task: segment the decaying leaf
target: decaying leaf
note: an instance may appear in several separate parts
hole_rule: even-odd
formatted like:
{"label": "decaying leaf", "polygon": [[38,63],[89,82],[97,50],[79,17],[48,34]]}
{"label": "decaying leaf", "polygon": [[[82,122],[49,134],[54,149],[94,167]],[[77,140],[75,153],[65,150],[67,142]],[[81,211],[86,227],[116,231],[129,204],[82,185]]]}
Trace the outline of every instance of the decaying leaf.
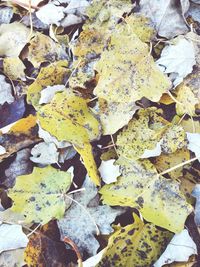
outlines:
{"label": "decaying leaf", "polygon": [[27,99],[28,103],[32,104],[35,108],[37,107],[41,96],[41,91],[48,86],[53,86],[58,84],[62,84],[64,81],[65,76],[69,73],[69,70],[67,69],[68,63],[67,61],[63,60],[54,63],[46,67],[41,68],[41,69],[35,81],[29,86],[27,94]]}
{"label": "decaying leaf", "polygon": [[116,161],[120,166],[120,170],[123,175],[119,177],[117,182],[109,185],[105,185],[100,191],[102,195],[103,203],[110,205],[130,206],[138,209],[146,220],[173,232],[178,232],[183,229],[185,220],[186,218],[192,210],[191,206],[186,201],[186,200],[179,190],[179,184],[174,181],[165,179],[164,177],[159,176],[155,168],[151,162],[147,160],[130,161],[121,157]]}
{"label": "decaying leaf", "polygon": [[[127,103],[134,102],[141,99],[143,96],[153,101],[158,101],[163,93],[170,88],[170,81],[161,72],[155,64],[152,57],[149,53],[148,46],[139,39],[136,34],[133,33],[127,25],[120,29],[115,31],[109,39],[107,48],[101,53],[101,57],[95,66],[95,68],[99,75],[99,80],[94,92],[96,96],[103,98],[109,102],[116,102]],[[121,42],[121,38],[123,38],[123,42]]]}
{"label": "decaying leaf", "polygon": [[66,266],[67,259],[67,255],[64,243],[61,243],[59,239],[59,231],[57,228],[56,222],[55,221],[51,221],[35,233],[30,236],[29,242],[25,250],[24,256],[25,260],[25,261],[28,265],[29,266]]}
{"label": "decaying leaf", "polygon": [[0,75],[0,105],[2,105],[7,102],[8,103],[12,103],[14,100],[14,98],[12,94],[12,88],[10,84],[6,82],[5,77],[4,75]]}
{"label": "decaying leaf", "polygon": [[21,248],[26,247],[28,240],[27,236],[23,233],[22,228],[23,227],[19,225],[1,224],[0,225],[0,253],[1,253],[5,251]]}
{"label": "decaying leaf", "polygon": [[14,23],[0,25],[0,55],[3,56],[14,57],[18,57],[23,48],[26,44],[28,42],[28,38],[30,33],[30,31],[27,27],[22,24],[18,22],[12,22]]}
{"label": "decaying leaf", "polygon": [[50,104],[48,104],[40,108],[38,112],[38,119],[42,128],[47,131],[54,136],[60,141],[67,141],[79,146],[82,147],[84,143],[97,139],[99,135],[99,124],[97,120],[89,110],[86,101],[80,97],[75,95],[72,91],[68,90],[67,92],[57,93],[54,97]]}
{"label": "decaying leaf", "polygon": [[5,74],[11,79],[16,80],[20,79],[25,80],[25,76],[24,69],[25,71],[25,66],[21,60],[20,61],[19,57],[5,57],[3,61],[3,69]]}
{"label": "decaying leaf", "polygon": [[66,52],[62,46],[54,41],[49,37],[45,35],[38,32],[37,32],[29,42],[28,51],[28,60],[32,63],[34,67],[39,67],[42,61],[43,62],[53,62],[57,60],[63,60],[67,58]]}
{"label": "decaying leaf", "polygon": [[156,109],[152,107],[153,108],[143,109],[139,110],[138,115],[129,122],[128,126],[124,128],[122,132],[118,134],[117,141],[117,150],[119,154],[127,158],[132,159],[144,158],[145,156],[144,152],[148,151],[147,156],[153,156],[153,152],[159,142],[160,149],[158,149],[159,152],[162,151],[165,153],[173,153],[178,149],[186,146],[186,136],[185,132],[182,127],[177,125],[173,125],[168,122],[161,117],[161,111]]}
{"label": "decaying leaf", "polygon": [[37,134],[38,127],[36,123],[36,117],[32,115],[30,115],[27,117],[19,120],[15,123],[12,126],[8,132],[4,134],[0,132],[0,145],[1,145],[5,148],[6,152],[7,153],[0,156],[0,161],[21,149],[25,148],[39,141],[40,141],[40,139]]}
{"label": "decaying leaf", "polygon": [[[97,190],[94,184],[90,181],[89,177],[86,176],[83,186],[85,190],[74,195],[74,201],[75,201],[67,211],[64,218],[58,221],[58,226],[60,230],[62,239],[66,236],[71,239],[78,247],[82,254],[85,250],[90,256],[96,254],[99,244],[93,235],[97,234],[97,226],[101,234],[110,234],[113,230],[110,224],[115,220],[116,216],[124,212],[120,209],[113,209],[106,205],[99,205],[99,200],[95,197],[97,193]],[[73,222],[78,221],[78,226]]]}
{"label": "decaying leaf", "polygon": [[12,250],[4,252],[0,254],[0,267],[12,267],[10,266],[20,267],[24,265],[25,264],[24,259],[24,250],[23,248],[19,248],[21,249]]}
{"label": "decaying leaf", "polygon": [[185,228],[183,231],[175,235],[174,236],[168,245],[166,249],[159,259],[158,259],[154,265],[156,267],[160,267],[166,264],[168,264],[174,262],[185,262],[189,260],[189,256],[194,255],[192,254],[197,254],[197,249],[196,245],[190,236],[187,230]]}
{"label": "decaying leaf", "polygon": [[51,220],[53,218],[60,218],[64,215],[65,209],[65,200],[64,195],[69,188],[71,184],[71,174],[67,172],[60,171],[50,166],[43,168],[39,168],[35,167],[32,174],[20,176],[17,177],[15,186],[11,189],[10,189],[8,194],[10,198],[14,201],[13,205],[11,209],[16,212],[22,214],[26,216],[25,221],[26,223],[36,222],[44,224]]}
{"label": "decaying leaf", "polygon": [[45,104],[50,103],[53,98],[55,94],[55,93],[64,91],[65,87],[64,85],[55,85],[51,86],[48,86],[41,91],[41,97],[39,103],[40,104]]}
{"label": "decaying leaf", "polygon": [[123,227],[116,227],[115,233],[111,235],[108,242],[108,246],[106,248],[103,256],[97,267],[112,266],[120,267],[123,266],[132,266],[136,267],[147,266],[151,266],[156,260],[162,252],[172,236],[170,232],[157,229],[155,225],[149,223],[145,224],[134,214],[134,223]]}
{"label": "decaying leaf", "polygon": [[192,196],[196,198],[195,211],[195,215],[194,219],[197,226],[199,227],[200,225],[200,184],[196,184],[194,188],[193,187]]}

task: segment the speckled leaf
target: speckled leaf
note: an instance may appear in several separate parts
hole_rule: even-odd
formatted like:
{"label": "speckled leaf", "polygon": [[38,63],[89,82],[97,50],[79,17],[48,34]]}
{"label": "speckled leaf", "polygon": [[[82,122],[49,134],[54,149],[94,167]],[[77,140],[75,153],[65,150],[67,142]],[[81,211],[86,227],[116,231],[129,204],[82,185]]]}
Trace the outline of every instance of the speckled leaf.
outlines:
{"label": "speckled leaf", "polygon": [[151,107],[152,108],[143,109],[139,110],[138,115],[129,122],[128,126],[124,128],[122,132],[118,134],[117,141],[117,150],[119,154],[129,159],[137,159],[141,158],[146,151],[155,149],[159,142],[160,150],[166,153],[173,153],[178,149],[186,146],[186,135],[184,130],[181,126],[177,125],[173,125],[168,122],[161,117],[161,110]]}
{"label": "speckled leaf", "polygon": [[92,147],[90,143],[85,143],[83,148],[78,147],[76,146],[74,147],[80,155],[84,165],[87,170],[89,176],[94,183],[95,185],[100,186],[100,178],[95,161],[93,156]]}
{"label": "speckled leaf", "polygon": [[110,224],[114,221],[116,217],[124,212],[124,210],[120,208],[114,209],[106,205],[100,205],[99,201],[98,192],[96,187],[90,180],[87,176],[83,184],[84,191],[78,192],[74,195],[74,201],[77,202],[72,203],[71,207],[67,210],[64,218],[58,221],[58,226],[60,230],[62,240],[66,236],[70,238],[77,245],[79,250],[81,253],[86,252],[91,256],[96,254],[99,247],[99,244],[95,237],[97,233],[97,228],[95,224],[97,225],[101,235],[106,235],[110,234],[113,230]]}
{"label": "speckled leaf", "polygon": [[89,110],[87,106],[87,102],[82,98],[77,96],[70,91],[66,92],[58,93],[54,96],[52,102],[40,108],[38,112],[38,117],[41,127],[52,135],[56,137],[60,141],[68,141],[83,148],[83,144],[96,139],[99,137],[99,124],[97,120]]}
{"label": "speckled leaf", "polygon": [[41,68],[41,69],[35,81],[29,86],[27,94],[27,99],[28,103],[33,105],[36,109],[38,105],[41,95],[41,91],[48,86],[51,86],[64,83],[63,82],[66,75],[69,74],[69,70],[67,69],[68,63],[67,61],[63,60],[52,64],[46,67]]}
{"label": "speckled leaf", "polygon": [[106,248],[103,256],[97,267],[113,266],[117,267],[126,266],[142,267],[153,266],[153,264],[161,254],[172,237],[172,233],[158,229],[155,225],[149,223],[145,224],[134,214],[134,223],[123,227],[116,227],[115,233],[109,238],[108,245]]}
{"label": "speckled leaf", "polygon": [[20,176],[17,177],[16,184],[11,190],[10,188],[8,195],[14,201],[13,205],[11,209],[16,212],[22,214],[26,217],[24,222],[29,223],[35,222],[44,224],[54,218],[60,219],[64,215],[65,209],[65,202],[64,195],[69,188],[71,184],[71,174],[67,172],[60,171],[50,166],[43,168],[39,168],[35,167],[32,174]]}
{"label": "speckled leaf", "polygon": [[[129,25],[126,24],[122,29],[119,25],[118,31],[116,30],[109,39],[107,48],[102,53],[100,59],[95,66],[95,68],[99,75],[98,83],[94,91],[95,95],[105,99],[109,102],[115,102],[128,103],[133,102],[145,97],[155,102],[159,100],[163,93],[170,88],[170,82],[158,68],[155,64],[152,57],[149,53],[149,47],[138,38],[130,29]],[[122,38],[124,42],[121,42]]]}
{"label": "speckled leaf", "polygon": [[164,177],[159,176],[155,168],[151,162],[147,160],[130,161],[121,157],[117,161],[120,166],[122,176],[119,177],[117,182],[109,185],[105,185],[100,191],[104,203],[111,205],[130,206],[138,209],[146,220],[152,222],[156,225],[160,226],[174,232],[178,232],[183,229],[186,218],[192,210],[191,206],[186,201],[184,197],[179,190],[179,184],[174,181],[165,179]]}

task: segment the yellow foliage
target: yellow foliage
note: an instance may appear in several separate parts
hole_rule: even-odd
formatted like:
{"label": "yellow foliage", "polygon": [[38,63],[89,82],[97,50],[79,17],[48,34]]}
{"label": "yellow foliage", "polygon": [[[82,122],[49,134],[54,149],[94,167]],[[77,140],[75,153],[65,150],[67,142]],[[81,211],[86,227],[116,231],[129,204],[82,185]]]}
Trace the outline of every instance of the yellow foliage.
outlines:
{"label": "yellow foliage", "polygon": [[21,119],[14,124],[11,128],[9,132],[14,134],[27,133],[37,124],[36,121],[37,120],[36,116],[30,115],[28,117],[24,118]]}

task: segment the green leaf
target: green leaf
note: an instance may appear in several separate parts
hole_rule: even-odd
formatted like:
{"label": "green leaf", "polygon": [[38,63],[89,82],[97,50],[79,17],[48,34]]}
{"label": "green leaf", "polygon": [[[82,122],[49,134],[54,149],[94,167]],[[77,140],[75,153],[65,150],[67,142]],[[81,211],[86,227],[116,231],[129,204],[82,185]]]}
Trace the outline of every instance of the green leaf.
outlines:
{"label": "green leaf", "polygon": [[157,229],[154,225],[149,223],[145,224],[135,214],[134,219],[134,223],[125,227],[116,227],[117,229],[113,235],[109,238],[108,245],[101,260],[97,266],[98,267],[113,266],[118,267],[125,266],[144,267],[151,266],[158,258],[161,254],[172,237],[172,233],[165,231]]}
{"label": "green leaf", "polygon": [[71,184],[71,174],[67,172],[60,171],[50,166],[43,168],[39,168],[35,167],[32,174],[19,176],[17,177],[15,186],[11,189],[9,191],[8,195],[14,202],[11,210],[15,212],[20,213],[26,217],[25,220],[26,223],[38,223],[45,224],[54,218],[60,219],[64,215],[65,209],[65,202],[64,195],[69,188]]}
{"label": "green leaf", "polygon": [[69,90],[68,92],[57,93],[54,97],[52,101],[48,104],[40,108],[38,112],[38,117],[41,127],[52,135],[56,137],[60,141],[67,141],[72,143],[81,147],[86,143],[93,140],[98,139],[99,135],[100,126],[97,120],[90,111],[87,105],[86,100],[76,95]]}
{"label": "green leaf", "polygon": [[176,181],[169,180],[159,176],[153,164],[148,160],[143,160],[131,161],[122,157],[117,160],[117,162],[120,166],[123,175],[119,177],[117,182],[109,185],[105,185],[100,191],[104,203],[111,205],[129,206],[138,209],[146,220],[152,222],[157,225],[176,233],[181,231],[184,227],[184,223],[187,216],[192,212],[192,207],[187,203],[185,198],[179,190],[179,185]]}

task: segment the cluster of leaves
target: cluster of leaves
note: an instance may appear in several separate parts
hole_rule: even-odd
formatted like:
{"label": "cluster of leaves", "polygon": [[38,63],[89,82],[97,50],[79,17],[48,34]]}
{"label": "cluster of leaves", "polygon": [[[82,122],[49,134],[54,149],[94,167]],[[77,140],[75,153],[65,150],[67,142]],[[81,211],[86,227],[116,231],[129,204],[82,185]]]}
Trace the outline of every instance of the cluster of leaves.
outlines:
{"label": "cluster of leaves", "polygon": [[[173,1],[119,0],[67,1],[38,1],[4,1],[0,10],[3,20],[0,25],[0,52],[2,65],[0,79],[0,109],[3,115],[0,121],[0,161],[2,172],[0,179],[1,190],[0,233],[0,247],[0,266],[21,266],[25,263],[29,266],[66,266],[76,262],[77,255],[79,266],[130,266],[139,267],[154,266],[158,267],[176,261],[188,261],[187,266],[191,266],[199,259],[191,256],[197,254],[197,247],[185,227],[187,216],[194,217],[194,206],[196,197],[195,221],[186,227],[196,229],[200,224],[199,162],[200,154],[199,144],[200,138],[199,96],[200,58],[200,16],[195,17],[195,8],[200,10],[200,1],[181,0],[179,4]],[[173,253],[173,245],[185,247],[185,251]],[[200,244],[200,237],[195,235],[196,243]],[[7,238],[7,232],[12,233]]]}

